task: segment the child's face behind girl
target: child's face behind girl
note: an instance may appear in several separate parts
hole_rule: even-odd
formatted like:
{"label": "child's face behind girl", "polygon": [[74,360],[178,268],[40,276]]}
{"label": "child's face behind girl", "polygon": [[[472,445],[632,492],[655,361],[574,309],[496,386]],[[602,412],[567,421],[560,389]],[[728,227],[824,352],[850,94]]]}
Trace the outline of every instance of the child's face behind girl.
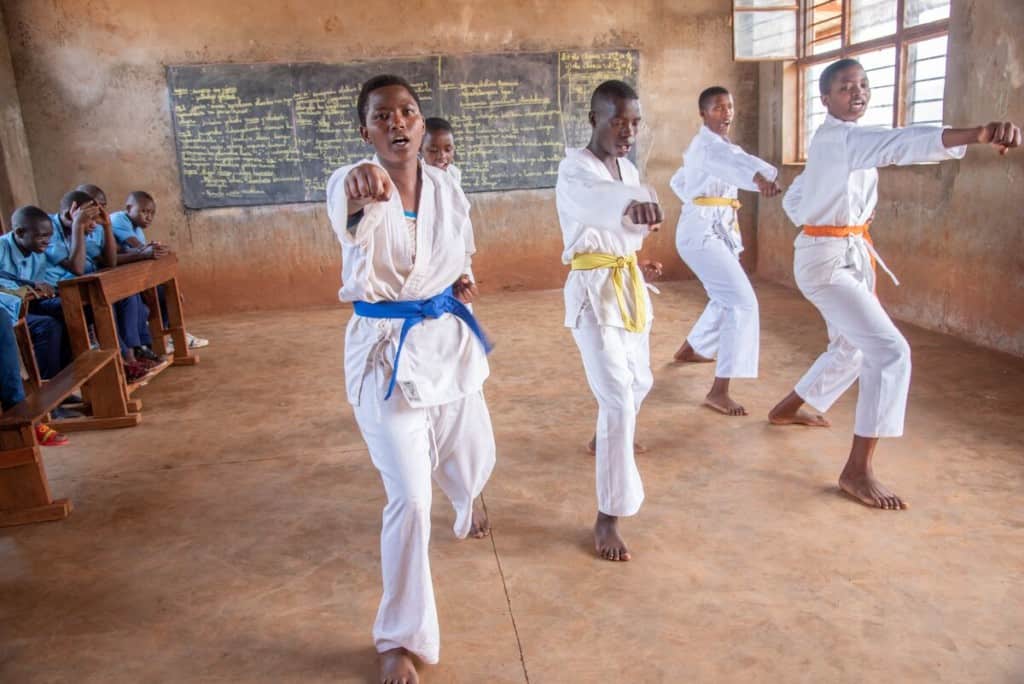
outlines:
{"label": "child's face behind girl", "polygon": [[360,132],[364,140],[372,145],[384,166],[416,163],[425,130],[424,119],[416,102],[411,93],[402,85],[389,85],[377,89],[368,94],[366,124],[360,127]]}
{"label": "child's face behind girl", "polygon": [[424,146],[422,152],[424,160],[427,164],[445,170],[454,160],[455,149],[453,136],[451,132],[444,130],[433,131],[425,134]]}

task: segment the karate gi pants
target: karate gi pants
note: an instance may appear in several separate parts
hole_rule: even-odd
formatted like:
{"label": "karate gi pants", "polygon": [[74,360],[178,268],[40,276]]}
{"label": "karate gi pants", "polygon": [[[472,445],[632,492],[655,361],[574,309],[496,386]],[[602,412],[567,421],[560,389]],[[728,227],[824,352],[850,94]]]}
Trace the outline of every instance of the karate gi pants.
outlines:
{"label": "karate gi pants", "polygon": [[910,347],[887,314],[873,291],[875,275],[871,270],[870,257],[861,238],[810,238],[800,236],[795,253],[794,270],[797,285],[806,298],[819,310],[828,327],[829,346],[796,385],[795,392],[808,404],[820,412],[826,412],[853,382],[859,380],[854,433],[862,437],[897,437],[902,435],[911,374]]}
{"label": "karate gi pants", "polygon": [[598,403],[598,414],[596,430],[596,483],[598,511],[610,516],[630,516],[637,513],[644,499],[643,484],[635,461],[634,446],[637,414],[643,401],[653,384],[649,361],[649,343],[650,325],[641,333],[629,332],[622,328],[592,324],[584,324],[571,330],[581,354],[588,383]]}
{"label": "karate gi pants", "polygon": [[716,359],[716,378],[756,378],[758,373],[759,347],[759,307],[753,288],[735,253],[721,239],[707,238],[702,244],[678,246],[678,252],[703,285],[710,300],[686,339],[696,353],[706,358]]}
{"label": "karate gi pants", "polygon": [[398,388],[389,400],[382,400],[386,389],[373,387],[375,376],[372,372],[365,376],[360,405],[352,408],[375,467],[379,470],[387,496],[381,535],[381,555],[383,594],[373,631],[377,652],[403,647],[428,663],[438,663],[440,651],[439,626],[428,555],[433,478],[451,502],[456,515],[453,531],[459,539],[467,537],[472,525],[472,502],[482,491],[495,465],[495,445],[492,425],[482,390],[450,403],[426,408],[412,408]]}

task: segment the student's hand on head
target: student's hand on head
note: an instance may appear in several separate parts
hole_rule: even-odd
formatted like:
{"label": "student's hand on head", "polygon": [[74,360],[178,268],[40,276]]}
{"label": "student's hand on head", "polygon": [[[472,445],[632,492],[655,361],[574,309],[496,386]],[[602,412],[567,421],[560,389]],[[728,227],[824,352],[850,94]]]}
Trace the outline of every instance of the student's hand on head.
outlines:
{"label": "student's hand on head", "polygon": [[110,216],[105,207],[97,204],[98,211],[97,222],[101,224],[104,228],[111,228],[112,226]]}
{"label": "student's hand on head", "polygon": [[651,280],[660,277],[663,273],[663,266],[660,262],[652,260],[645,260],[638,263],[644,275],[645,279]]}
{"label": "student's hand on head", "polygon": [[776,196],[782,192],[781,186],[775,181],[769,181],[759,172],[755,174],[754,179],[753,179],[761,195],[768,198]]}
{"label": "student's hand on head", "polygon": [[471,303],[478,294],[478,290],[476,284],[470,279],[468,275],[462,275],[453,285],[453,295],[460,301],[466,304]]}
{"label": "student's hand on head", "polygon": [[993,122],[981,127],[979,135],[978,142],[991,144],[998,150],[1001,155],[1005,155],[1009,149],[1021,146],[1022,142],[1022,130],[1011,122],[1004,121],[1002,122]]}
{"label": "student's hand on head", "polygon": [[656,202],[641,202],[633,201],[627,207],[624,215],[628,217],[631,222],[638,225],[646,225],[650,226],[652,230],[656,231],[664,220],[664,215],[660,205]]}
{"label": "student's hand on head", "polygon": [[100,206],[94,201],[81,205],[73,203],[70,212],[72,219],[72,225],[73,229],[79,229],[88,230],[96,223],[99,217]]}
{"label": "student's hand on head", "polygon": [[373,164],[361,164],[350,171],[345,179],[344,186],[346,194],[350,207],[361,208],[370,203],[389,200],[392,192],[392,183],[390,177],[384,169]]}

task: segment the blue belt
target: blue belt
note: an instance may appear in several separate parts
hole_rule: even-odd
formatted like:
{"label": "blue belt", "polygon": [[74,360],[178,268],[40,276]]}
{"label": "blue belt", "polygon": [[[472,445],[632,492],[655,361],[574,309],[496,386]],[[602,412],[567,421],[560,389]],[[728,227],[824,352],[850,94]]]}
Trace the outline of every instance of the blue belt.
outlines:
{"label": "blue belt", "polygon": [[465,305],[453,296],[451,286],[443,292],[429,299],[412,301],[386,301],[373,303],[362,301],[353,302],[355,314],[368,318],[391,319],[404,319],[394,360],[392,374],[385,399],[389,399],[396,383],[399,360],[406,337],[410,329],[429,318],[438,318],[446,313],[450,313],[464,321],[483,346],[485,352],[490,353],[493,347],[474,317]]}

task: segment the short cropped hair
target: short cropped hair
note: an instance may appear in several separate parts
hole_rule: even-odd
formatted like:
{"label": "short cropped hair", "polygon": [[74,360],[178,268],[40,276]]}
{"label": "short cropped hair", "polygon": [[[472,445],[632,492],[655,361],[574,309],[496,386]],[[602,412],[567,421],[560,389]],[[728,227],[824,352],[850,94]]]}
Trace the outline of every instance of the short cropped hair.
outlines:
{"label": "short cropped hair", "polygon": [[101,188],[94,184],[81,184],[74,189],[77,191],[83,192],[93,197],[98,194],[107,195]]}
{"label": "short cropped hair", "polygon": [[35,228],[38,222],[45,221],[49,222],[50,218],[48,214],[40,208],[32,205],[27,205],[17,209],[12,215],[11,220],[12,229],[23,228]]}
{"label": "short cropped hair", "polygon": [[63,214],[71,210],[72,206],[76,204],[80,206],[93,202],[93,197],[85,191],[77,190],[72,190],[63,196],[60,203],[60,213]]}
{"label": "short cropped hair", "polygon": [[858,66],[863,68],[861,64],[858,60],[850,58],[844,58],[833,63],[824,69],[819,79],[819,92],[822,96],[830,94],[832,83],[838,73],[852,66]]}
{"label": "short cropped hair", "polygon": [[721,86],[713,86],[708,88],[707,88],[700,93],[698,100],[699,110],[702,111],[706,110],[710,105],[713,99],[714,98],[720,95],[729,95],[730,93],[727,89]]}
{"label": "short cropped hair", "polygon": [[449,121],[440,117],[429,117],[425,119],[425,128],[428,133],[447,132],[453,132],[453,129]]}
{"label": "short cropped hair", "polygon": [[619,80],[609,80],[602,83],[596,87],[592,95],[590,105],[591,111],[595,111],[601,101],[612,101],[613,99],[634,100],[638,100],[639,97],[635,89],[626,82]]}
{"label": "short cropped hair", "polygon": [[368,98],[371,93],[378,89],[390,86],[400,86],[406,89],[414,99],[419,108],[420,102],[418,95],[412,86],[403,78],[399,76],[391,74],[382,74],[369,79],[363,84],[357,99],[357,108],[360,124],[365,126],[367,119]]}
{"label": "short cropped hair", "polygon": [[144,200],[147,200],[155,204],[155,200],[148,192],[140,190],[135,190],[129,194],[126,200],[126,204],[137,204]]}

